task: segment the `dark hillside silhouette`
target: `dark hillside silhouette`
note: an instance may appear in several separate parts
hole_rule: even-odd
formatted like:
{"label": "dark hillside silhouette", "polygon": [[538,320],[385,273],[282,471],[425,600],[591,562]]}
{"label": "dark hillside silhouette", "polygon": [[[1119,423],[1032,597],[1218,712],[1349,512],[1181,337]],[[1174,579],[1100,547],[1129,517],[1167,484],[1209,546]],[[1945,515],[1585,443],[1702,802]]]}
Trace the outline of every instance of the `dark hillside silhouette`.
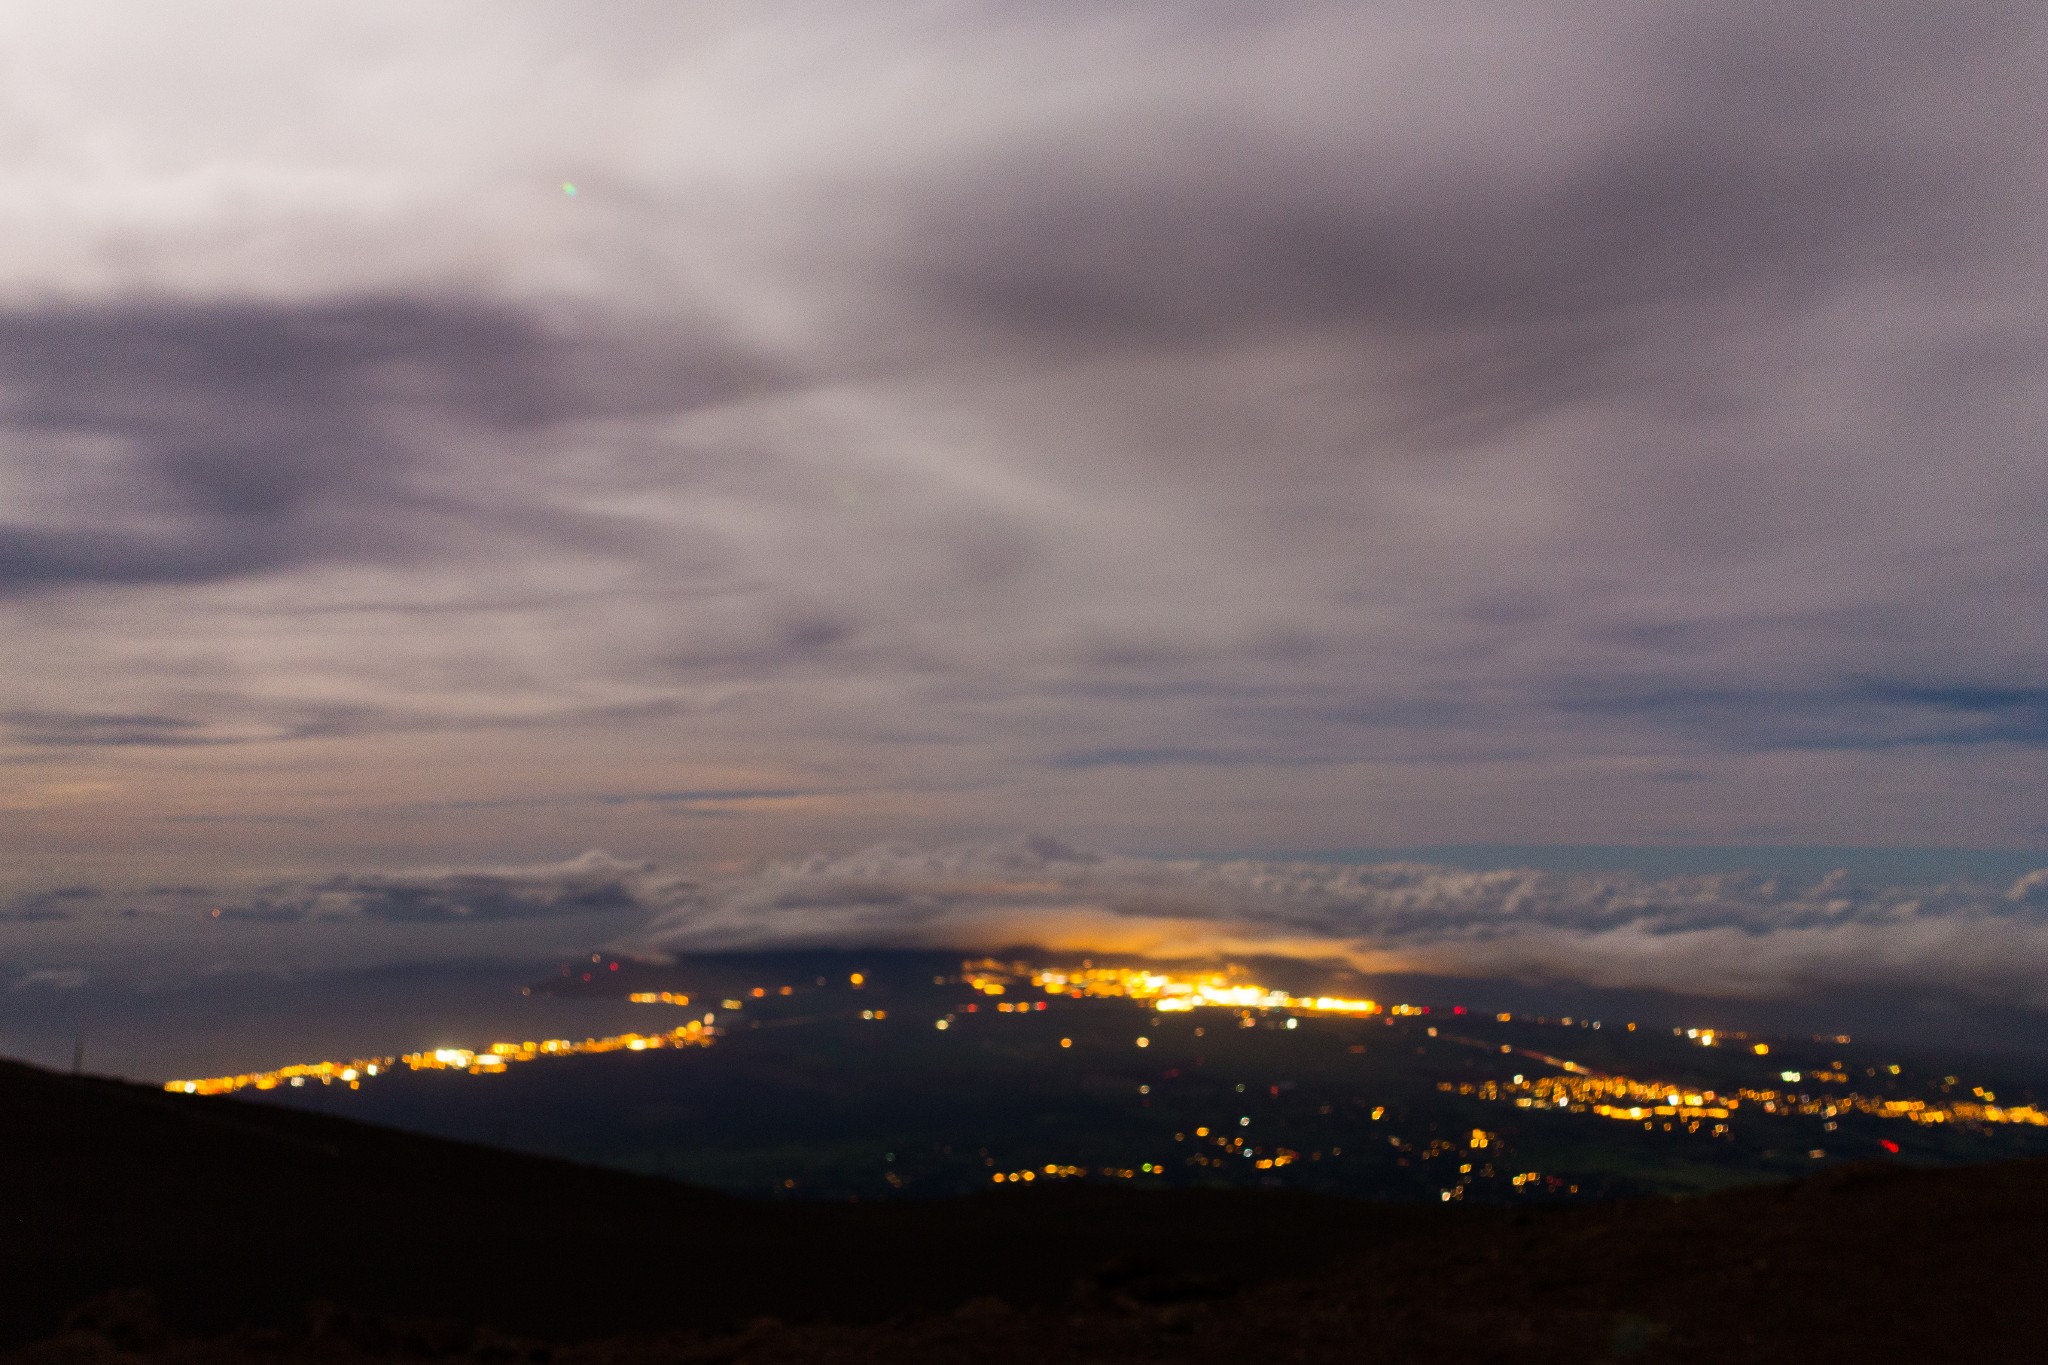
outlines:
{"label": "dark hillside silhouette", "polygon": [[21,1361],[470,1358],[561,1362],[812,1361],[1662,1361],[2035,1360],[2047,1335],[2048,1162],[1943,1170],[1848,1166],[1804,1182],[1700,1197],[1568,1209],[1396,1208],[1291,1196],[1064,1187],[944,1201],[849,1205],[751,1203],[678,1185],[232,1101],[187,1099],[121,1083],[63,1076],[0,1065],[7,1156],[0,1170],[0,1330]]}

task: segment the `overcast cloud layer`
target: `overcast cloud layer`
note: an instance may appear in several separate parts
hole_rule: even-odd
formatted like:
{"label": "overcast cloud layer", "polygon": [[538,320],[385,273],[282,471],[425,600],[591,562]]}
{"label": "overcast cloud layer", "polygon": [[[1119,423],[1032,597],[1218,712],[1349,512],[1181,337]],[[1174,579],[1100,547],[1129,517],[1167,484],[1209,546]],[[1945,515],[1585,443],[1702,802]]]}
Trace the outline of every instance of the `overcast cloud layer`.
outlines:
{"label": "overcast cloud layer", "polygon": [[[213,4],[20,6],[0,16],[0,231],[0,877],[23,891],[262,877],[323,886],[306,868],[551,862],[595,845],[678,864],[1055,831],[1088,847],[1187,851],[1494,841],[2047,846],[2048,471],[2048,21],[2036,4],[1429,4]],[[1292,872],[1158,872],[1231,922],[1517,966],[1558,934],[1719,946],[1772,927],[1882,972],[1925,930],[1960,954],[2039,964],[2036,916],[1995,894],[1939,914],[1880,897],[1832,919],[1825,893],[1537,881],[1519,893],[1426,870],[1295,892]],[[365,915],[435,914],[416,886],[365,881],[318,892]],[[780,912],[737,893],[671,926],[684,939]],[[1114,863],[1054,896],[1119,899],[1142,863]],[[523,913],[516,888],[475,914]],[[1688,906],[1622,914],[1614,897]]]}

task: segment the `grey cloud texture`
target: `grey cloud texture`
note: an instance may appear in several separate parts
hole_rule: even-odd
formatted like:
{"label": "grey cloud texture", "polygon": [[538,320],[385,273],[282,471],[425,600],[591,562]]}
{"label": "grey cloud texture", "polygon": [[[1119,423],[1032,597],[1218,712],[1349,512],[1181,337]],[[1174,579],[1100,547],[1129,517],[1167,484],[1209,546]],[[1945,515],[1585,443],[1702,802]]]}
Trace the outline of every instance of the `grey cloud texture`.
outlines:
{"label": "grey cloud texture", "polygon": [[[600,851],[554,864],[466,869],[344,873],[316,879],[279,880],[254,887],[161,886],[130,893],[86,885],[16,895],[0,917],[20,920],[67,919],[88,916],[207,918],[280,923],[361,919],[403,924],[487,923],[512,919],[567,918],[645,909],[651,866],[623,861]],[[668,895],[692,884],[669,877],[660,883]]]}
{"label": "grey cloud texture", "polygon": [[[245,894],[222,894],[213,901],[222,918],[283,921],[359,918],[397,923],[483,923],[513,919],[595,915],[642,907],[638,888],[649,869],[594,850],[566,863],[524,867],[390,873],[343,873],[322,880],[274,883]],[[191,904],[192,896],[176,898]]]}
{"label": "grey cloud texture", "polygon": [[[509,814],[587,790],[870,793],[732,813],[732,845],[582,824],[549,837],[691,858],[1058,825],[1120,847],[1347,846],[1458,840],[2048,843],[2042,636],[2048,428],[2048,153],[2048,23],[2033,5],[1556,3],[1494,9],[1405,4],[607,6],[203,5],[178,17],[120,3],[0,18],[0,39],[37,57],[0,84],[16,198],[0,280],[0,625],[25,667],[0,672],[0,746],[25,779],[0,805],[35,845],[95,857],[109,824],[232,822],[238,802],[306,822],[284,865],[353,865],[371,809],[467,810],[412,861],[489,863],[533,842]],[[238,798],[224,765],[298,775]]]}
{"label": "grey cloud texture", "polygon": [[649,956],[812,947],[936,947],[971,952],[1026,946],[1058,953],[1206,959],[1261,955],[1344,962],[1365,969],[1789,1000],[1827,988],[1894,988],[1904,995],[2048,1009],[2048,867],[2000,883],[1871,884],[1838,870],[1822,876],[1563,872],[1403,862],[1360,864],[1244,859],[1167,859],[1092,852],[1044,837],[931,847],[887,842],[849,854],[774,859],[687,875],[594,850],[555,864],[343,873],[239,888],[161,887],[138,893],[78,886],[15,898],[5,917],[26,924],[59,919],[91,932],[100,968],[123,936],[159,934],[168,925],[207,926],[216,939],[184,931],[181,946],[232,956],[256,950],[237,935],[262,934],[261,953],[299,966],[350,949],[335,933],[355,925],[384,934],[435,932],[434,951],[484,953],[508,927],[552,934],[550,952],[609,937],[613,951]]}
{"label": "grey cloud texture", "polygon": [[1567,982],[1776,998],[1828,986],[1879,985],[2048,1007],[2048,870],[2032,872],[2007,885],[1865,886],[1838,871],[1818,878],[1737,874],[1672,876],[1466,869],[1415,862],[1352,866],[1300,862],[1167,860],[1087,853],[1041,838],[1011,843],[922,848],[884,844],[851,855],[779,861],[739,875],[691,884],[650,883],[643,893],[650,908],[669,906],[636,943],[664,952],[791,946],[888,944],[990,949],[1019,944],[1165,955],[1269,952],[1343,958],[1368,968],[1420,970],[1462,976],[1512,975]]}
{"label": "grey cloud texture", "polygon": [[602,539],[603,525],[537,506],[449,498],[443,466],[453,444],[636,410],[687,411],[747,384],[740,355],[711,346],[666,361],[635,353],[627,338],[574,339],[535,315],[476,301],[386,297],[293,304],[155,299],[111,305],[58,306],[0,316],[0,410],[12,447],[37,473],[23,500],[36,515],[0,528],[0,592],[74,584],[184,584],[277,573],[336,559],[407,562],[451,538],[492,534],[513,543]]}

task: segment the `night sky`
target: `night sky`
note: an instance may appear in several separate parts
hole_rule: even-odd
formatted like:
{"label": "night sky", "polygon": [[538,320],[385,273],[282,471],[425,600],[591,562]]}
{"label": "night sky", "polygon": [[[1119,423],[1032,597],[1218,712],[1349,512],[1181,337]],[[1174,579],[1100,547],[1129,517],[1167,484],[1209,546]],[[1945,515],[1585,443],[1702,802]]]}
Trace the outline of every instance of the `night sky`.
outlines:
{"label": "night sky", "polygon": [[[2048,15],[2031,3],[1213,3],[188,4],[14,6],[0,17],[0,919],[0,986],[15,1012],[120,975],[780,942],[1041,942],[1302,947],[1373,964],[1762,992],[1893,981],[2035,1002],[2047,965],[2048,727],[2042,622],[2048,610]],[[1415,854],[1440,845],[1993,850],[2006,860],[1875,877],[1733,855],[1709,869],[1543,867],[1541,857]]]}

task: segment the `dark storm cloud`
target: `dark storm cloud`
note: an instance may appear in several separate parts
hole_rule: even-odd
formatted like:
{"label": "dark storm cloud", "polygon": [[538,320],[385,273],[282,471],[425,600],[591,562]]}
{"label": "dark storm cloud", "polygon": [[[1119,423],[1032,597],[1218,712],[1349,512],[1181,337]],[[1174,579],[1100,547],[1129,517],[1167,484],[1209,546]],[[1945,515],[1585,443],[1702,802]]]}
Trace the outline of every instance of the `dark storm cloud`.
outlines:
{"label": "dark storm cloud", "polygon": [[[1205,147],[1194,130],[1175,149],[1174,180],[1078,175],[1051,153],[1036,173],[997,165],[930,226],[942,253],[926,267],[930,289],[1001,326],[1135,344],[1210,344],[1235,329],[1264,324],[1414,331],[1501,329],[1549,344],[1550,374],[1531,356],[1526,382],[1568,377],[1625,340],[1643,306],[1763,292],[1807,296],[1848,275],[1907,265],[1957,218],[1956,191],[1981,187],[1973,167],[1924,164],[1884,149],[1832,151],[1779,136],[1736,143],[1705,125],[1661,131],[1538,186],[1468,181],[1454,173],[1432,194],[1380,197],[1370,157],[1332,163],[1292,157],[1286,146],[1242,147],[1232,133]],[[1504,355],[1494,379],[1518,377]]]}
{"label": "dark storm cloud", "polygon": [[41,746],[159,746],[216,743],[203,734],[200,722],[184,718],[156,715],[16,711],[0,713],[0,722],[17,742]]}
{"label": "dark storm cloud", "polygon": [[377,728],[422,728],[425,722],[418,718],[381,714],[372,708],[352,706],[284,706],[253,704],[243,698],[215,696],[203,709],[207,714],[182,716],[33,710],[0,712],[0,731],[16,743],[45,748],[151,748],[202,747],[341,736]]}
{"label": "dark storm cloud", "polygon": [[623,705],[567,705],[536,714],[434,715],[402,708],[344,704],[279,704],[215,692],[194,701],[195,715],[179,716],[53,711],[0,712],[0,733],[17,743],[42,748],[204,747],[346,737],[387,732],[431,733],[530,729],[561,723],[605,723],[673,714],[681,705],[669,699]]}
{"label": "dark storm cloud", "polygon": [[737,804],[786,801],[832,794],[824,789],[788,788],[710,788],[689,790],[620,791],[500,798],[475,798],[409,803],[396,809],[410,814],[442,810],[477,811],[573,806],[584,804],[608,807],[650,806],[680,808],[691,814],[709,814]]}
{"label": "dark storm cloud", "polygon": [[[1912,126],[1951,107],[1971,54],[1991,55],[2038,27],[2023,11],[1993,8],[1939,34],[1898,6],[1779,25],[1740,7],[1716,6],[1691,14],[1641,11],[1617,27],[1633,37],[1634,107],[1614,107],[1610,90],[1587,89],[1592,118],[1569,119],[1554,88],[1517,86],[1512,67],[1572,39],[1532,27],[1502,59],[1502,87],[1413,112],[1446,124],[1432,168],[1416,173],[1412,127],[1381,128],[1363,92],[1334,90],[1308,52],[1300,99],[1328,120],[1313,136],[1257,103],[1231,111],[1200,100],[1110,129],[1071,129],[997,150],[907,197],[919,216],[899,238],[910,292],[1028,346],[1200,350],[1273,329],[1390,341],[1402,348],[1402,421],[1412,434],[1459,445],[1564,403],[1642,391],[1645,360],[1806,309],[1852,281],[1994,264],[2039,207],[2012,182],[2009,144],[1930,135]],[[1469,118],[1487,104],[1507,154],[1475,155]],[[1555,170],[1534,176],[1513,163],[1518,147]],[[1511,101],[1527,98],[1531,122],[1517,126]],[[1963,97],[1984,97],[1982,75]]]}
{"label": "dark storm cloud", "polygon": [[817,789],[783,788],[762,788],[758,789],[722,789],[605,793],[590,798],[603,805],[623,805],[644,804],[701,806],[740,802],[777,801],[830,794]]}
{"label": "dark storm cloud", "polygon": [[24,923],[70,919],[82,909],[91,909],[105,894],[98,888],[90,886],[66,886],[18,895],[0,904],[0,922],[11,921]]}
{"label": "dark storm cloud", "polygon": [[1067,752],[1054,755],[1049,761],[1051,766],[1061,768],[1174,765],[1228,765],[1252,762],[1273,762],[1272,755],[1193,748],[1102,748]]}
{"label": "dark storm cloud", "polygon": [[530,311],[463,298],[373,297],[298,303],[150,301],[0,312],[0,429],[7,459],[32,472],[38,516],[0,522],[0,593],[75,584],[199,583],[335,560],[417,560],[451,526],[469,522],[512,538],[600,539],[605,527],[551,510],[455,503],[416,476],[446,462],[446,442],[538,431],[580,418],[683,411],[765,383],[765,372],[735,349],[670,334],[637,351],[625,335],[589,336]]}
{"label": "dark storm cloud", "polygon": [[1647,724],[1727,748],[1828,748],[1883,750],[1905,746],[2007,744],[2035,747],[2048,745],[2048,688],[1997,686],[1959,682],[1943,685],[1853,681],[1828,690],[1794,691],[1691,689],[1627,691],[1564,698],[1560,704],[1566,712]]}
{"label": "dark storm cloud", "polygon": [[[202,705],[205,714],[184,716],[31,710],[0,712],[0,731],[16,743],[39,747],[118,748],[204,747],[292,739],[339,737],[377,728],[420,729],[431,724],[422,718],[381,713],[375,708],[346,705],[287,705],[252,703],[243,697],[215,696]],[[475,724],[472,720],[442,723]]]}

